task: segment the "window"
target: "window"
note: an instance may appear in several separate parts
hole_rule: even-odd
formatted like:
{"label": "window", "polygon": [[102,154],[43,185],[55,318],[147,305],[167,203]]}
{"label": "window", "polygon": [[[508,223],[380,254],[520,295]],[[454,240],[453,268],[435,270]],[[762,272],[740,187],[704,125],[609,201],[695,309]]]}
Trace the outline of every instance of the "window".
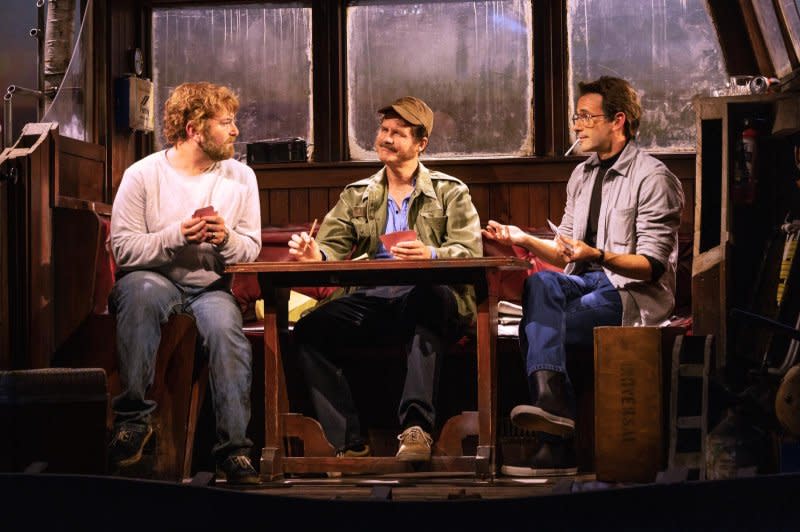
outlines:
{"label": "window", "polygon": [[[93,107],[87,103],[90,92],[88,88],[93,85],[93,70],[90,52],[91,48],[93,28],[92,4],[91,0],[86,3],[84,11],[81,15],[80,5],[76,5],[72,29],[61,28],[73,39],[70,45],[72,51],[66,71],[61,79],[55,78],[50,82],[59,87],[40,121],[47,122],[59,122],[59,135],[79,140],[92,142],[93,136]],[[54,27],[53,32],[56,36],[60,30]]]}
{"label": "window", "polygon": [[640,94],[644,111],[638,135],[640,146],[653,151],[688,151],[695,149],[695,116],[690,100],[697,94],[710,94],[713,89],[722,87],[728,79],[714,29],[703,0],[659,0],[655,2],[632,2],[628,0],[568,0],[570,103],[569,115],[574,113],[578,81],[593,80],[605,74],[628,79]]}
{"label": "window", "polygon": [[156,93],[155,114],[157,118],[155,141],[157,149],[165,146],[159,122],[167,96],[179,84],[190,81],[207,81],[230,86],[238,93],[241,105],[237,117],[240,134],[237,153],[241,158],[246,150],[246,143],[272,138],[293,137],[312,138],[313,130],[311,113],[312,95],[311,13],[310,2],[281,3],[191,7],[154,8],[152,20],[153,78]]}
{"label": "window", "polygon": [[779,5],[780,15],[783,20],[783,25],[785,26],[790,39],[793,51],[796,58],[800,58],[800,0],[779,0]]}
{"label": "window", "polygon": [[378,123],[377,109],[401,96],[413,95],[425,100],[435,113],[433,131],[427,152],[428,157],[515,156],[531,155],[533,147],[533,114],[532,13],[530,0],[396,2],[374,1],[349,1],[347,11],[347,113],[350,157],[355,160],[376,159],[373,144]]}

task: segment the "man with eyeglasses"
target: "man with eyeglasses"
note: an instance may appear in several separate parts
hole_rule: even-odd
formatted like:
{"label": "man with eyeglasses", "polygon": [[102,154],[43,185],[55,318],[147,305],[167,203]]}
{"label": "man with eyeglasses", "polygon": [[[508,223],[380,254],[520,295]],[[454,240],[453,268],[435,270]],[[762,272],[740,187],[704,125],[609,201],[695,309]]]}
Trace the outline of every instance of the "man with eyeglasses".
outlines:
{"label": "man with eyeglasses", "polygon": [[240,102],[230,89],[205,82],[183,84],[175,88],[165,103],[163,133],[170,147],[137,161],[125,171],[113,204],[111,227],[111,250],[119,270],[108,304],[116,316],[117,346],[122,392],[113,399],[114,430],[108,453],[112,471],[123,472],[141,460],[145,446],[156,436],[150,417],[158,405],[144,396],[154,379],[155,359],[161,337],[161,326],[176,311],[193,315],[198,330],[197,354],[207,357],[218,440],[213,450],[218,466],[218,475],[233,483],[256,483],[260,480],[248,456],[252,443],[245,435],[250,416],[251,347],[242,330],[242,314],[230,291],[230,275],[223,274],[226,263],[255,261],[261,247],[260,201],[254,171],[233,158],[233,144],[239,132],[234,121]]}
{"label": "man with eyeglasses", "polygon": [[536,432],[541,446],[528,463],[507,463],[501,467],[504,474],[523,476],[573,474],[577,472],[574,448],[575,416],[574,392],[566,370],[566,347],[593,345],[593,327],[619,325],[661,325],[668,321],[673,309],[678,248],[678,231],[684,199],[680,182],[661,162],[641,150],[634,141],[642,113],[638,95],[626,80],[604,76],[594,81],[580,83],[573,129],[583,152],[594,152],[587,160],[577,166],[568,182],[565,210],[554,240],[537,238],[515,227],[490,220],[483,234],[502,243],[523,246],[544,260],[564,268],[564,273],[547,271],[536,273],[526,280],[522,296],[523,314],[519,329],[520,348],[525,359],[532,404],[518,405],[511,411],[511,420],[517,427]]}

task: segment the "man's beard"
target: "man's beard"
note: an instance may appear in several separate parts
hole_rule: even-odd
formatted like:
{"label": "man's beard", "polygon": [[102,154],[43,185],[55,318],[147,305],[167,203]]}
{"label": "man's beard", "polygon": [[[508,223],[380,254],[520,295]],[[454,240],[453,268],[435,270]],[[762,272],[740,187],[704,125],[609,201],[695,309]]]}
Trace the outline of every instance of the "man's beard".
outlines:
{"label": "man's beard", "polygon": [[217,143],[210,139],[204,139],[199,145],[202,150],[212,161],[217,162],[229,159],[234,156],[234,148],[232,140],[221,143]]}

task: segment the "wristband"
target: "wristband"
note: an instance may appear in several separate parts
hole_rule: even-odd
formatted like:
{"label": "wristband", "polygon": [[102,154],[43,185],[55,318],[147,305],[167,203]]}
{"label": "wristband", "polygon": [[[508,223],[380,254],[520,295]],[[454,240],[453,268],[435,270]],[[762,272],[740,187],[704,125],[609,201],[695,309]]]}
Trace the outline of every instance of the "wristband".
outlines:
{"label": "wristband", "polygon": [[600,249],[598,249],[600,255],[595,261],[595,263],[602,266],[605,260],[605,255],[604,250]]}

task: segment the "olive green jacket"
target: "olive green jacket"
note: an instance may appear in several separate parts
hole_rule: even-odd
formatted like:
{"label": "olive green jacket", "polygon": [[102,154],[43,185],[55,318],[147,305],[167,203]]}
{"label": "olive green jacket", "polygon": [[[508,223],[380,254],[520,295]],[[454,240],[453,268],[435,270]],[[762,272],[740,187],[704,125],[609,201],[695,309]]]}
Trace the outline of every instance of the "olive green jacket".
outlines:
{"label": "olive green jacket", "polygon": [[[417,172],[415,188],[409,202],[408,227],[416,231],[420,241],[434,248],[437,258],[462,258],[483,256],[479,217],[466,185],[458,179],[437,171],[430,171],[420,162]],[[337,203],[326,216],[321,225],[316,239],[320,249],[328,260],[341,260],[366,254],[374,259],[380,242],[379,236],[384,233],[387,222],[387,208],[388,188],[384,167],[374,175],[346,186]],[[474,320],[476,308],[474,291],[472,286],[450,286],[455,294],[460,316]],[[338,291],[333,297],[340,295],[345,291]]]}

